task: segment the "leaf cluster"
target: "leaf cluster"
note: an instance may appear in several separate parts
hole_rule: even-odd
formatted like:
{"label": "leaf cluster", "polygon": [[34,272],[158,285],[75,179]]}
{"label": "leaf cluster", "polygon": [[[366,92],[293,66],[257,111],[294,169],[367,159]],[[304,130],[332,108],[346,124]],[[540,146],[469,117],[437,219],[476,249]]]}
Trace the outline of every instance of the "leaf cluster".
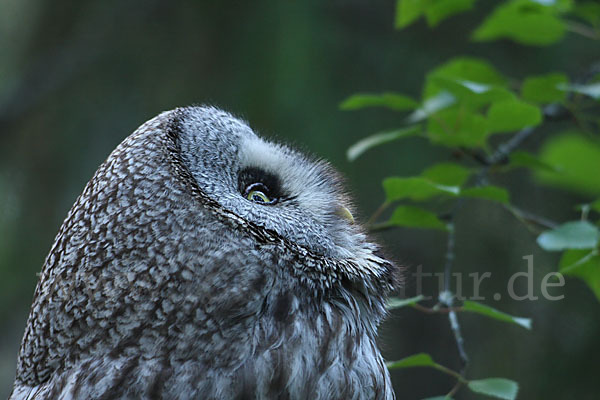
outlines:
{"label": "leaf cluster", "polygon": [[[443,146],[455,159],[434,164],[415,176],[390,176],[381,181],[385,197],[369,222],[372,230],[397,228],[441,230],[449,235],[449,252],[453,251],[453,210],[466,201],[489,201],[508,210],[537,236],[537,243],[543,250],[562,253],[558,269],[560,273],[583,279],[600,301],[600,116],[600,75],[597,70],[583,80],[558,71],[515,79],[501,72],[489,60],[468,56],[456,56],[427,72],[419,98],[395,92],[353,94],[340,104],[341,110],[359,110],[372,107],[385,108],[399,115],[399,124],[392,129],[372,134],[351,146],[346,153],[349,161],[355,161],[365,152],[403,140],[426,140],[433,146]],[[570,0],[508,0],[502,2],[472,31],[471,40],[477,42],[508,40],[527,46],[547,46],[557,43],[570,32],[596,42],[591,45],[597,47],[600,36],[600,5],[594,2],[577,2]],[[528,169],[536,184],[574,192],[589,199],[587,203],[576,207],[582,214],[578,220],[557,223],[523,210],[512,202],[508,188],[491,182],[497,174],[503,174],[515,169]],[[462,384],[472,391],[501,399],[516,399],[518,383],[504,378],[469,380],[464,375],[439,364],[428,354],[420,353],[388,364],[388,368],[430,367],[455,377],[458,384],[446,395],[434,399],[450,399]],[[395,26],[402,30],[423,17],[431,28],[454,15],[469,11],[475,6],[476,0],[397,0]],[[391,309],[409,306],[428,313],[448,313],[452,321],[456,313],[471,312],[531,329],[531,320],[510,315],[481,303],[466,300],[459,306],[452,305],[452,293],[448,292],[450,300],[429,308],[422,305],[423,296],[406,299],[392,299],[387,306]],[[539,149],[533,153],[518,148],[531,135],[538,135]],[[563,129],[552,135],[543,135],[547,128],[559,120]],[[453,327],[460,353],[464,352],[459,330]],[[445,273],[450,274],[449,263]]]}

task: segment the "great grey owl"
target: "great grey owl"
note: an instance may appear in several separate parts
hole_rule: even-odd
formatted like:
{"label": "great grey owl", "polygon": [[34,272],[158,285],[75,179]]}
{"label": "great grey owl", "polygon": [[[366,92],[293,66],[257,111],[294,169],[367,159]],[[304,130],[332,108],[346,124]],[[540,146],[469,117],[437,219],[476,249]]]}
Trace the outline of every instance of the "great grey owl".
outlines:
{"label": "great grey owl", "polygon": [[270,143],[256,136],[247,124],[214,107],[186,107],[159,114],[124,140],[98,169],[66,217],[42,269],[19,355],[15,384],[10,399],[102,399],[125,398],[206,399],[394,399],[389,375],[375,341],[378,326],[385,314],[385,299],[396,283],[397,268],[381,256],[378,249],[352,221],[349,202],[340,185],[340,177],[326,163],[309,158],[282,145]]}

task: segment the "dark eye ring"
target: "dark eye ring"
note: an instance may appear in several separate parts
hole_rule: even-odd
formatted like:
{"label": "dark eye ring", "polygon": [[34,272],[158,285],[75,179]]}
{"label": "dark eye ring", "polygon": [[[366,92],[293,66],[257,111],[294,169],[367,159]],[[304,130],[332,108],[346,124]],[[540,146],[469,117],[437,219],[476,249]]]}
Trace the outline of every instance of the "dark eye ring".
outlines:
{"label": "dark eye ring", "polygon": [[260,204],[270,205],[274,204],[279,200],[275,197],[272,197],[269,190],[267,186],[261,183],[252,183],[246,187],[243,194],[246,199],[254,202]]}

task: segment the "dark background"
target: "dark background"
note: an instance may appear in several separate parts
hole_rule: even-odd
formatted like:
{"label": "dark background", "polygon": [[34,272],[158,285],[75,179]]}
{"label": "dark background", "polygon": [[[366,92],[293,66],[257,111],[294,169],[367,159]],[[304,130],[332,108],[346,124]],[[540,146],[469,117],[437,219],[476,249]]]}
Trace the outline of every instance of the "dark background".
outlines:
{"label": "dark background", "polygon": [[[504,41],[486,44],[468,42],[469,35],[496,2],[480,2],[475,10],[448,20],[432,31],[422,21],[403,31],[393,30],[394,4],[393,0],[208,2],[204,1],[87,1],[1,0],[0,5],[0,398],[8,396],[14,376],[16,356],[39,270],[66,213],[89,178],[114,147],[142,123],[162,111],[195,103],[212,103],[243,117],[262,135],[292,144],[331,161],[346,176],[364,221],[384,199],[380,181],[386,176],[415,174],[435,162],[452,160],[451,152],[416,138],[377,148],[350,164],[344,156],[347,148],[363,136],[400,125],[403,116],[384,110],[339,112],[339,102],[354,92],[396,91],[418,97],[426,71],[458,54],[486,57],[506,75],[517,80],[527,75],[563,71],[574,77],[599,58],[597,43],[572,35],[553,47],[531,48]],[[510,313],[534,319],[533,331],[474,315],[458,315],[470,360],[469,378],[506,377],[521,383],[520,399],[594,399],[599,395],[600,307],[592,292],[579,280],[569,278],[564,288],[550,292],[565,295],[562,301],[516,301],[508,298],[505,285],[512,274],[526,269],[525,255],[534,254],[536,296],[544,274],[556,270],[558,256],[540,251],[530,231],[497,205],[474,200],[461,209],[456,221],[457,241],[455,271],[463,273],[463,291],[470,293],[470,272],[491,271],[493,278],[482,283],[481,292],[485,303]],[[451,369],[460,367],[456,347],[445,315],[425,315],[412,308],[394,311],[381,330],[381,346],[387,359],[397,359],[423,350]],[[446,234],[430,231],[401,229],[378,235],[390,254],[408,267],[407,295],[415,294],[415,283],[409,276],[419,264],[428,272],[442,271]],[[560,221],[578,218],[571,205],[591,200],[538,186],[525,171],[492,178],[493,182],[509,187],[513,204]],[[431,369],[393,370],[393,380],[399,399],[415,399],[446,393],[454,383],[451,378]],[[525,145],[534,152],[542,139],[560,129],[543,127]],[[425,293],[437,295],[435,280],[426,280]],[[460,399],[477,398],[464,389],[456,397]],[[505,295],[501,301],[491,299],[495,292]]]}

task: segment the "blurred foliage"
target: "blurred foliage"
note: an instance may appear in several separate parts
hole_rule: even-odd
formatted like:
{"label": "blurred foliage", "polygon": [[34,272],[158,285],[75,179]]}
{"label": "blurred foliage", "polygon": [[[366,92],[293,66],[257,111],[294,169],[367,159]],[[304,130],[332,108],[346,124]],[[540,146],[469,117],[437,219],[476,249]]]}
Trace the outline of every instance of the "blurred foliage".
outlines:
{"label": "blurred foliage", "polygon": [[[538,234],[537,243],[545,251],[564,251],[558,272],[582,279],[600,300],[600,216],[589,212],[597,207],[600,183],[600,122],[596,117],[600,112],[600,68],[598,64],[589,66],[585,77],[572,80],[563,72],[553,72],[516,79],[506,77],[487,59],[454,55],[450,60],[426,73],[420,101],[400,93],[360,94],[351,96],[339,105],[342,110],[382,107],[401,113],[412,111],[397,129],[367,137],[349,148],[347,156],[350,162],[379,146],[417,136],[447,148],[463,163],[437,163],[416,176],[388,177],[382,181],[386,198],[370,220],[373,231],[396,227],[443,230],[447,232],[446,261],[437,303],[431,308],[424,307],[425,296],[418,292],[416,297],[391,300],[390,309],[411,306],[425,313],[447,313],[462,365],[458,372],[438,364],[425,352],[388,363],[388,369],[429,366],[456,378],[456,383],[442,398],[453,398],[463,385],[473,392],[503,399],[516,399],[519,384],[508,378],[488,378],[476,381],[465,378],[468,361],[457,313],[473,312],[531,329],[531,320],[512,316],[483,304],[461,298],[461,287],[450,284],[455,253],[455,215],[467,197],[499,202]],[[576,4],[572,1],[508,0],[497,5],[472,34],[471,40],[486,42],[501,39],[510,39],[522,45],[547,46],[562,40],[568,30],[595,41],[596,49],[600,43],[600,9],[587,3]],[[590,202],[579,207],[582,212],[580,220],[558,224],[545,217],[541,218],[528,211],[527,215],[511,203],[507,188],[489,183],[497,175],[511,171],[504,166],[519,166],[530,170],[539,183],[578,192],[589,197]],[[445,19],[471,9],[476,1],[429,1],[397,0],[395,28],[406,28],[422,15],[433,28]],[[543,140],[538,156],[517,149],[532,135],[539,135],[540,128],[566,121],[565,131]],[[493,134],[513,134],[509,140],[493,145]],[[394,205],[394,210],[384,222],[378,222],[386,209]],[[581,18],[583,22],[571,22],[573,16]],[[396,205],[399,201],[418,203]],[[560,277],[561,282],[550,286],[562,286],[564,279]],[[456,300],[463,302],[455,307]]]}
{"label": "blurred foliage", "polygon": [[[5,0],[0,3],[0,284],[0,397],[7,397],[14,374],[16,355],[39,271],[63,217],[94,171],[116,145],[142,123],[163,110],[193,103],[211,103],[242,115],[261,134],[297,144],[329,160],[344,173],[362,213],[378,209],[388,192],[397,196],[373,223],[390,256],[407,266],[405,291],[408,297],[417,290],[434,295],[439,289],[437,277],[417,288],[410,274],[422,265],[424,273],[443,272],[447,234],[455,232],[455,270],[466,274],[491,270],[494,278],[483,283],[480,293],[487,299],[504,290],[507,277],[523,269],[522,255],[534,254],[536,287],[544,274],[558,270],[568,276],[561,301],[513,301],[507,296],[491,305],[477,302],[490,318],[532,318],[533,330],[527,331],[513,321],[485,322],[472,310],[457,311],[469,359],[468,376],[497,377],[519,382],[519,398],[595,399],[600,391],[596,361],[600,353],[600,308],[593,291],[598,295],[598,255],[594,248],[547,252],[536,245],[536,237],[546,231],[524,209],[557,221],[597,220],[600,211],[597,167],[594,161],[598,143],[598,72],[592,68],[598,61],[599,8],[597,2],[434,0],[425,1],[355,0],[280,2],[261,0],[246,3],[154,0],[49,2],[40,0]],[[380,331],[385,359],[400,359],[408,354],[431,351],[437,364],[453,372],[461,367],[447,318],[426,318],[412,309],[426,308],[427,299],[417,299],[410,308],[395,309]],[[443,373],[433,379],[427,368],[392,370],[392,380],[400,398],[413,399],[445,393],[457,378]],[[488,181],[479,183],[480,161],[492,156],[521,126],[534,130],[517,150],[489,165]],[[456,392],[455,399],[481,398],[479,393],[511,395],[512,384],[492,380],[469,380],[469,389]],[[385,178],[408,180],[421,194],[402,194],[402,188],[380,186]],[[449,225],[448,217],[457,201],[464,202]],[[336,109],[343,98],[342,108],[361,112],[342,113]],[[426,223],[433,229],[413,229]],[[472,286],[464,279],[464,292]]]}

